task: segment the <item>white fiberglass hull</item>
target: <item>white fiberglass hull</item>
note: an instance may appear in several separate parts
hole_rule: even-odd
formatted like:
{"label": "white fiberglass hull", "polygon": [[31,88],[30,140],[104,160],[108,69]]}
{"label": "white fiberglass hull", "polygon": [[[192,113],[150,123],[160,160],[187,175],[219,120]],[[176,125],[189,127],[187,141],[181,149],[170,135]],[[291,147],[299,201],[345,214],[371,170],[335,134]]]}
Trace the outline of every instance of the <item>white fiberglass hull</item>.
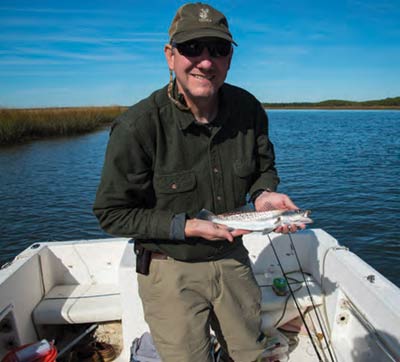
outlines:
{"label": "white fiberglass hull", "polygon": [[[137,290],[133,245],[125,238],[108,239],[42,243],[31,246],[16,257],[13,262],[0,271],[0,358],[2,358],[11,346],[11,341],[16,345],[30,343],[42,338],[47,325],[61,327],[73,324],[103,323],[120,319],[122,327],[122,351],[117,361],[129,362],[130,356],[130,347],[133,340],[149,329],[144,320],[141,302]],[[292,271],[302,287],[294,293],[301,309],[307,315],[322,360],[343,362],[358,361],[400,361],[400,289],[355,255],[339,245],[330,235],[319,229],[311,229],[292,235],[294,251],[288,235],[270,234],[285,274]],[[273,333],[275,326],[281,327],[299,316],[292,297],[279,297],[271,289],[272,280],[283,274],[272,249],[268,236],[254,233],[245,237],[245,244],[248,249],[254,272],[263,294],[263,329],[268,333]],[[318,360],[309,338],[302,329],[299,333],[299,344],[290,353],[289,360],[298,362]],[[311,311],[313,304],[317,309],[326,339],[321,338],[321,329]],[[313,300],[311,300],[299,269],[296,252]]]}

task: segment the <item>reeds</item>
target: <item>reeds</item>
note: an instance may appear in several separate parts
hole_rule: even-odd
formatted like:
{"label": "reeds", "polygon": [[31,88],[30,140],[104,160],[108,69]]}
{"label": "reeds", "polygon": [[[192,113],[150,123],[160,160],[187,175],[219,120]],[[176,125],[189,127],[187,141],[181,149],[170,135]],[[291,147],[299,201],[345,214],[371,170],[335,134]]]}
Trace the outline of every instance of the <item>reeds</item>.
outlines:
{"label": "reeds", "polygon": [[0,144],[12,144],[32,139],[56,136],[66,136],[83,133],[95,130],[110,123],[127,108],[126,107],[114,106],[109,107],[90,107],[68,108],[19,109],[0,109]]}

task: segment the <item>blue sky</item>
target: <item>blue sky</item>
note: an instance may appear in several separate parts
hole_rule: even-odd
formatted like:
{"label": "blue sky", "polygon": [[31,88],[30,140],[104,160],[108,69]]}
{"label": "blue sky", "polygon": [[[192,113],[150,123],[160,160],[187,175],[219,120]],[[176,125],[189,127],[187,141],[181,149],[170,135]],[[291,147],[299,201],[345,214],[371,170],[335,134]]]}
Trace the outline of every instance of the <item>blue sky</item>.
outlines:
{"label": "blue sky", "polygon": [[[168,82],[168,70],[163,53],[163,46],[168,40],[168,28],[177,8],[185,2],[156,0],[140,1],[82,1],[0,0],[0,107],[88,106],[93,105],[131,105]],[[262,102],[316,101],[331,99],[364,100],[400,96],[400,0],[338,0],[332,1],[222,0],[208,2],[226,14],[235,40],[238,44],[227,81],[247,89]]]}

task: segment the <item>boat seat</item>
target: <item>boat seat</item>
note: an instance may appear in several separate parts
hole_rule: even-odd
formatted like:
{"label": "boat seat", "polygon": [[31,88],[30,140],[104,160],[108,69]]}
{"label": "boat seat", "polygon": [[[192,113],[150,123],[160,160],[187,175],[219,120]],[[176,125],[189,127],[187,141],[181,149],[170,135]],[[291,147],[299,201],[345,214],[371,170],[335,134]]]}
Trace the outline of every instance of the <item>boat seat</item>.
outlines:
{"label": "boat seat", "polygon": [[75,285],[56,285],[49,291],[33,311],[33,319],[36,324],[68,324],[98,322],[117,320],[121,320],[122,312],[120,298],[120,292],[116,284],[79,284]]}
{"label": "boat seat", "polygon": [[[261,289],[262,295],[262,302],[261,306],[262,316],[262,330],[267,331],[273,329],[282,325],[298,316],[298,311],[294,301],[290,294],[285,296],[278,296],[273,290],[271,286],[272,282],[271,278],[266,278],[264,274],[255,274],[256,279]],[[300,273],[292,273],[290,277],[302,282],[302,287],[294,293],[297,301],[302,311],[303,311],[312,306],[312,302],[307,289],[304,283],[303,278]],[[313,301],[316,306],[322,304],[322,292],[319,286],[312,277],[307,275],[306,279],[308,287],[312,296]],[[292,289],[295,290],[299,288],[300,283],[291,284]],[[285,303],[288,298],[287,304],[285,310]],[[279,324],[275,325],[279,320]]]}

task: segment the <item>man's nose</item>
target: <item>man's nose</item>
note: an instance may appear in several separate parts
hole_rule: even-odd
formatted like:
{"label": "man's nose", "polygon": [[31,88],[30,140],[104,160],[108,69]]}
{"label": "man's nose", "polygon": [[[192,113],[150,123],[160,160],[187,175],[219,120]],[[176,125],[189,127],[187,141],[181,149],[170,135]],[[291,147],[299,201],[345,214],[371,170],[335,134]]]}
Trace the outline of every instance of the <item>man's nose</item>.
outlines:
{"label": "man's nose", "polygon": [[209,68],[213,66],[213,59],[215,59],[211,56],[209,51],[207,47],[204,47],[204,48],[202,52],[198,57],[197,64],[200,65],[205,68]]}

